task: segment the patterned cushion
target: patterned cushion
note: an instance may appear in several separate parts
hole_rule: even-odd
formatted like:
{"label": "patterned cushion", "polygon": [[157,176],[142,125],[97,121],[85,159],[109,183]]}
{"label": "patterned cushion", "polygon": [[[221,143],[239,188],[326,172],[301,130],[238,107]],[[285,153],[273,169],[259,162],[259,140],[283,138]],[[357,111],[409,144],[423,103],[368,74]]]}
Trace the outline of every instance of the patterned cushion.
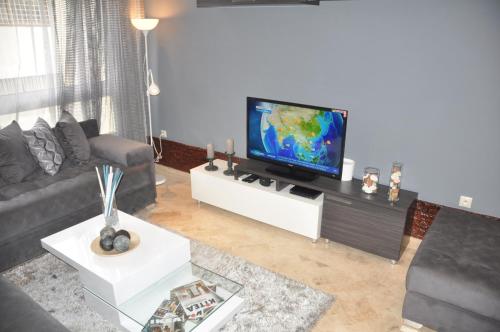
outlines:
{"label": "patterned cushion", "polygon": [[28,146],[31,153],[35,158],[42,169],[48,174],[53,176],[57,173],[64,160],[65,156],[62,148],[52,131],[49,124],[44,120],[39,117],[32,129],[24,132],[24,135],[28,143]]}

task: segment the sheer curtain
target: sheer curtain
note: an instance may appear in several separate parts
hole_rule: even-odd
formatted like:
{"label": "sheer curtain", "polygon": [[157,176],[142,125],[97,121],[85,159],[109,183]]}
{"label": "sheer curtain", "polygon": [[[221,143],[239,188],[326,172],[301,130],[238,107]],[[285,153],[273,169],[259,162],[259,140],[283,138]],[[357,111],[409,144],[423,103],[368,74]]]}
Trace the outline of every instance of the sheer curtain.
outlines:
{"label": "sheer curtain", "polygon": [[[62,109],[68,110],[79,120],[94,118],[98,119],[102,132],[112,132],[132,139],[144,141],[145,134],[145,98],[143,85],[144,75],[142,68],[144,50],[137,34],[130,22],[128,1],[113,0],[0,0],[1,17],[0,26],[0,38],[11,34],[9,52],[0,51],[0,125],[4,125],[16,118],[23,127],[29,127],[39,115],[54,125]],[[8,107],[3,108],[2,99],[9,100]],[[26,28],[30,30],[32,38],[27,38]]]}

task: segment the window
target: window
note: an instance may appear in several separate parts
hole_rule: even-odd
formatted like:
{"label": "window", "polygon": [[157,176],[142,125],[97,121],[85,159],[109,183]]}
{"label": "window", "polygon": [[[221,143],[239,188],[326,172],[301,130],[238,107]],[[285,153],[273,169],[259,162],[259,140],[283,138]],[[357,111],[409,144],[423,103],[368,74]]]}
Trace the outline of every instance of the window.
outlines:
{"label": "window", "polygon": [[[46,0],[0,0],[0,38],[2,42],[2,50],[0,54],[0,115],[0,128],[16,120],[24,130],[30,128],[38,117],[42,117],[53,126],[56,122],[59,108],[58,103],[58,93],[63,89],[73,89],[76,82],[65,80],[64,87],[57,87],[55,30],[50,21],[48,4]],[[101,99],[101,132],[115,132],[116,128],[112,108],[112,101],[110,97],[106,96]],[[69,105],[65,105],[74,115],[79,120],[83,120],[82,99],[78,99]],[[86,93],[75,93],[80,96],[74,98],[85,98]],[[104,80],[103,74],[100,80]]]}

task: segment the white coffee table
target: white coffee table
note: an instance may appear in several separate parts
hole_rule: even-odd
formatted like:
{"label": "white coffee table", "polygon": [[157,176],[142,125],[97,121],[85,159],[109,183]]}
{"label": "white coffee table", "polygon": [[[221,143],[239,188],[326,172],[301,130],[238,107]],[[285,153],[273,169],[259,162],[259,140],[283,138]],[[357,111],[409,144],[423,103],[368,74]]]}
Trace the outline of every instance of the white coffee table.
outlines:
{"label": "white coffee table", "polygon": [[[54,255],[79,271],[79,276],[82,283],[87,304],[108,320],[128,331],[141,331],[144,327],[144,319],[154,311],[156,296],[169,296],[165,293],[166,287],[159,288],[158,284],[165,284],[164,280],[169,280],[181,271],[185,274],[186,266],[190,266],[190,241],[181,236],[127,214],[119,211],[120,228],[135,232],[140,238],[140,245],[132,251],[116,256],[101,256],[94,253],[90,247],[92,241],[98,236],[100,231],[105,225],[103,215],[98,216],[47,237],[41,240],[42,247]],[[213,315],[211,324],[205,324],[208,328],[200,327],[196,331],[214,330],[231,317],[241,306],[243,300],[232,296],[232,300],[220,307],[225,310],[217,310],[218,315]],[[146,302],[144,293],[150,294]],[[161,294],[156,294],[157,290],[161,290]]]}

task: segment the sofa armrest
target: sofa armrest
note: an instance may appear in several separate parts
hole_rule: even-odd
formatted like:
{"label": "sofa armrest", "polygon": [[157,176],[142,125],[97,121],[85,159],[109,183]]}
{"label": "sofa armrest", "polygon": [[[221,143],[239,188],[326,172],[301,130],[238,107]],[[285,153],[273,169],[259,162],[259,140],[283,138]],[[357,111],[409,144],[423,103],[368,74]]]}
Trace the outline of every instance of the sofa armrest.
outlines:
{"label": "sofa armrest", "polygon": [[2,314],[2,319],[0,322],[0,331],[40,331],[69,332],[69,330],[65,327],[20,289],[6,280],[6,279],[0,276],[0,292],[2,299],[0,302],[0,311]]}
{"label": "sofa armrest", "polygon": [[152,147],[146,144],[113,135],[105,134],[89,139],[92,154],[97,157],[128,167],[134,166],[146,163],[154,163],[154,155]]}

